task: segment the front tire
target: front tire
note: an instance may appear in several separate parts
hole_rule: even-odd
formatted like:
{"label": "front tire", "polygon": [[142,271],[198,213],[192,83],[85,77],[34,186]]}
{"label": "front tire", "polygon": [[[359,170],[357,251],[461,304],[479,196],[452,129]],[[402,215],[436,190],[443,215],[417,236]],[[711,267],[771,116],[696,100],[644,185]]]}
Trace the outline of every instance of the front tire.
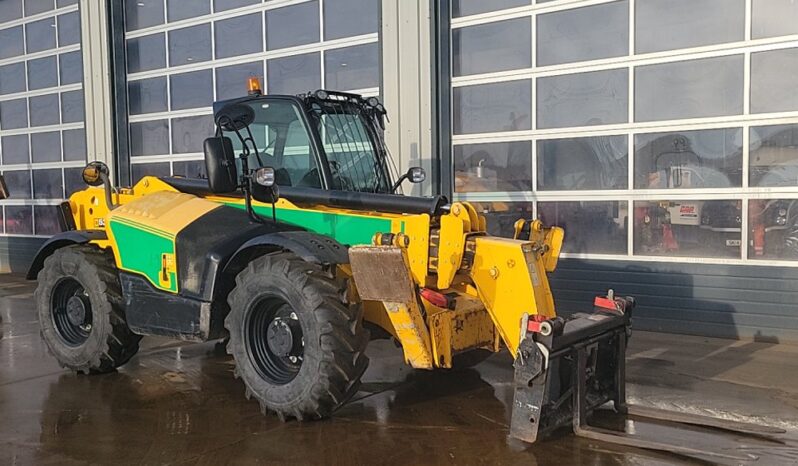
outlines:
{"label": "front tire", "polygon": [[42,337],[48,349],[62,367],[85,373],[103,373],[112,371],[125,363],[137,352],[141,336],[134,334],[128,327],[125,319],[121,289],[117,272],[113,259],[109,254],[91,246],[75,245],[59,249],[46,259],[37,279],[38,283],[34,296]]}
{"label": "front tire", "polygon": [[234,356],[237,376],[245,382],[247,398],[253,396],[259,401],[262,412],[273,411],[283,420],[290,418],[301,420],[326,418],[358,390],[361,376],[369,363],[365,351],[369,333],[362,327],[362,306],[345,304],[345,286],[334,278],[332,273],[317,265],[306,262],[292,253],[280,252],[255,258],[236,278],[236,286],[227,298],[231,310],[225,321],[230,337],[228,352]]}

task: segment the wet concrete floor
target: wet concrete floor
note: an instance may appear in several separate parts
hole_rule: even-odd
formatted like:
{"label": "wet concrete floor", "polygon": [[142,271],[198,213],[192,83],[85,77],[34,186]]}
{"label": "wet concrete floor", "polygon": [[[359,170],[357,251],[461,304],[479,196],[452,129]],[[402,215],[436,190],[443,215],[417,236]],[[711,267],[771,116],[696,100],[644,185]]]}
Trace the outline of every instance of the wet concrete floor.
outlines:
{"label": "wet concrete floor", "polygon": [[[0,275],[0,464],[250,464],[409,465],[432,464],[607,465],[706,464],[706,461],[610,445],[574,437],[566,431],[531,447],[507,441],[512,373],[509,356],[496,355],[470,370],[437,372],[413,371],[402,364],[400,351],[387,341],[374,341],[369,350],[371,362],[361,391],[330,420],[305,423],[282,423],[272,416],[261,416],[256,402],[245,400],[243,384],[233,377],[233,361],[212,343],[190,344],[145,337],[139,354],[117,373],[95,376],[79,376],[61,369],[43,348],[32,306],[32,285],[18,277]],[[781,351],[782,346],[758,348],[779,364],[784,363],[778,383],[788,388],[773,390],[764,374],[755,375],[751,348],[746,348],[736,364],[728,363],[709,380],[689,371],[701,372],[703,365],[689,365],[698,358],[688,354],[685,345],[673,344],[673,337],[652,334],[630,350],[630,396],[654,406],[661,402],[672,409],[688,410],[697,403],[709,412],[713,400],[736,399],[746,417],[766,413],[768,422],[792,426],[798,419],[798,398],[788,378],[798,381],[798,347]],[[792,431],[775,443],[727,436],[731,450],[758,461],[723,461],[727,464],[793,464],[798,460]],[[661,439],[695,437],[694,432],[675,431],[666,427],[638,425],[637,431]],[[678,376],[671,369],[680,357],[687,362]],[[733,377],[757,377],[749,386]]]}

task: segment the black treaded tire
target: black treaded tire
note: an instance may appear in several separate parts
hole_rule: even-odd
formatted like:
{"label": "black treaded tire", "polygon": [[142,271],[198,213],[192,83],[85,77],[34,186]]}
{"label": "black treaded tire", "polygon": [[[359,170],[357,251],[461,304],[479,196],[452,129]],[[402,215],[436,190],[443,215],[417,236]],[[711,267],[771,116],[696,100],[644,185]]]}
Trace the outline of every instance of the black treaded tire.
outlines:
{"label": "black treaded tire", "polygon": [[[231,310],[224,322],[230,336],[227,352],[233,355],[236,364],[235,375],[245,382],[247,398],[255,397],[260,404],[262,412],[272,411],[282,420],[294,418],[300,421],[325,418],[348,400],[358,389],[361,377],[368,365],[365,349],[369,339],[368,331],[362,325],[362,305],[346,305],[346,284],[335,279],[331,270],[308,262],[289,252],[278,252],[254,258],[236,277],[236,285],[227,298]],[[264,327],[263,320],[254,320],[264,303],[279,302],[289,306],[293,316],[301,326],[302,344],[302,360],[292,373],[278,372],[276,377],[265,376],[261,357],[257,352],[258,340],[253,327]]]}
{"label": "black treaded tire", "polygon": [[[133,333],[127,326],[124,313],[122,293],[116,268],[112,256],[92,246],[74,245],[59,249],[46,259],[37,279],[39,284],[33,294],[41,330],[41,335],[49,351],[57,360],[61,366],[82,373],[104,373],[112,371],[127,362],[138,350],[141,336]],[[59,311],[54,303],[64,288],[77,286],[87,305],[85,313],[91,324],[88,330],[63,330],[70,325],[58,320]]]}

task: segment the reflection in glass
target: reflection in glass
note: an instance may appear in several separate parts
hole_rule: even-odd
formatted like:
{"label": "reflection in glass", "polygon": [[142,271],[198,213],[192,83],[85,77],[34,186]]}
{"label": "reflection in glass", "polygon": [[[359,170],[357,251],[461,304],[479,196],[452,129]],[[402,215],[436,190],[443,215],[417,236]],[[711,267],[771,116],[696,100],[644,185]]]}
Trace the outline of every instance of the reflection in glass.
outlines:
{"label": "reflection in glass", "polygon": [[166,77],[157,77],[153,78],[132,81],[128,81],[128,93],[129,113],[133,115],[145,113],[159,112],[168,110],[167,105],[167,84]]}
{"label": "reflection in glass", "polygon": [[81,43],[81,29],[79,12],[75,11],[67,14],[59,15],[57,19],[58,46],[63,47],[69,45]]}
{"label": "reflection in glass", "polygon": [[55,17],[52,17],[25,24],[26,53],[32,53],[54,48],[56,45],[56,40]]}
{"label": "reflection in glass", "polygon": [[261,0],[213,0],[214,12],[218,12],[228,10],[245,6],[258,3],[261,3]]}
{"label": "reflection in glass", "polygon": [[151,155],[160,155],[169,154],[169,128],[167,119],[151,121],[131,123],[129,135],[130,139],[130,151],[132,156]]}
{"label": "reflection in glass", "polygon": [[562,251],[567,253],[586,254],[627,254],[627,229],[628,215],[627,201],[570,201],[568,202],[538,202],[538,216],[544,224],[552,226],[559,226],[565,229],[565,238]]}
{"label": "reflection in glass", "polygon": [[82,129],[66,130],[62,132],[63,146],[63,157],[65,161],[85,161],[86,157],[86,141],[85,130],[81,128]]}
{"label": "reflection in glass", "polygon": [[144,28],[164,23],[164,0],[141,0],[131,1],[129,0],[124,2],[125,6],[125,19],[127,31]]}
{"label": "reflection in glass", "polygon": [[379,87],[379,53],[378,44],[373,43],[329,50],[324,53],[325,61],[325,88],[344,91]]}
{"label": "reflection in glass", "polygon": [[324,4],[324,40],[329,40],[372,33],[376,33],[378,29],[379,17],[379,2],[372,0],[326,0]]}
{"label": "reflection in glass", "polygon": [[213,71],[208,69],[172,75],[170,78],[171,98],[171,104],[172,110],[177,110],[201,107],[210,107],[213,102]]}
{"label": "reflection in glass", "polygon": [[9,21],[23,17],[22,16],[22,0],[7,0],[5,1],[0,1],[0,23]]}
{"label": "reflection in glass", "polygon": [[205,164],[204,160],[194,160],[190,161],[185,161],[173,162],[173,176],[181,176],[189,178],[207,178],[205,171]]}
{"label": "reflection in glass", "polygon": [[26,17],[31,16],[48,11],[53,9],[55,3],[51,0],[24,0],[24,13]]}
{"label": "reflection in glass", "polygon": [[538,174],[538,190],[581,190],[626,189],[628,177],[628,144],[626,136],[600,136],[596,137],[573,138],[538,141],[537,146]]}
{"label": "reflection in glass", "polygon": [[52,162],[61,161],[61,140],[59,131],[35,133],[30,135],[31,139],[31,159],[33,163]]}
{"label": "reflection in glass", "polygon": [[174,30],[168,32],[169,46],[169,62],[170,66],[175,66],[206,61],[211,59],[211,24],[199,24],[201,25],[192,26]]}
{"label": "reflection in glass", "polygon": [[[21,55],[24,53],[24,48],[23,31],[22,26],[9,28],[0,30],[0,59],[8,58]],[[1,6],[6,2],[0,2]]]}
{"label": "reflection in glass", "polygon": [[798,64],[798,48],[785,49],[751,53],[751,112],[756,113],[790,111],[798,110]]}
{"label": "reflection in glass", "polygon": [[798,199],[771,199],[763,200],[758,199],[749,201],[749,246],[748,255],[751,259],[798,260]]}
{"label": "reflection in glass", "polygon": [[537,128],[548,128],[571,127],[601,125],[628,122],[628,69],[611,70],[538,78],[537,83]]}
{"label": "reflection in glass", "polygon": [[33,190],[35,199],[63,199],[63,193],[62,189],[63,184],[61,168],[55,169],[41,169],[33,170]]}
{"label": "reflection in glass", "polygon": [[752,37],[755,39],[785,35],[798,34],[798,6],[798,2],[794,0],[753,0],[752,11]]}
{"label": "reflection in glass", "polygon": [[265,15],[266,27],[266,45],[268,50],[272,50],[319,42],[320,26],[318,1],[307,2],[266,11]]}
{"label": "reflection in glass", "polygon": [[80,122],[84,120],[84,97],[83,90],[78,90],[61,93],[62,123]]}
{"label": "reflection in glass", "polygon": [[743,55],[735,55],[642,66],[635,68],[635,121],[648,121],[720,116],[741,114],[743,110]]}
{"label": "reflection in glass", "polygon": [[267,61],[267,85],[269,94],[294,94],[316,90],[321,87],[321,73],[320,56],[318,52],[272,59]]}
{"label": "reflection in glass", "polygon": [[2,163],[6,165],[12,164],[27,163],[29,162],[29,151],[28,134],[22,134],[18,135],[3,136],[0,141],[2,156]]}
{"label": "reflection in glass", "polygon": [[181,153],[202,152],[202,145],[205,139],[212,136],[214,133],[213,115],[204,115],[202,116],[197,116],[172,119],[172,153]]}
{"label": "reflection in glass", "polygon": [[508,82],[459,87],[453,89],[453,130],[455,134],[481,133],[485,132],[531,130],[531,81],[525,80]]}
{"label": "reflection in glass", "polygon": [[742,201],[736,200],[681,200],[679,201],[635,201],[634,253],[638,255],[703,257],[741,258],[741,213]]}
{"label": "reflection in glass", "polygon": [[59,66],[60,84],[63,85],[82,82],[83,78],[82,55],[81,51],[75,51],[59,55]]}
{"label": "reflection in glass", "polygon": [[0,102],[0,127],[4,130],[23,128],[28,126],[28,116],[27,99],[23,98],[19,99]]}
{"label": "reflection in glass", "polygon": [[531,0],[492,0],[488,1],[482,0],[453,0],[451,4],[452,12],[451,14],[453,18],[477,14],[492,11],[529,5]]}
{"label": "reflection in glass", "polygon": [[635,46],[637,53],[645,53],[739,41],[744,40],[745,0],[657,0],[655,1],[637,1],[635,8],[636,22]]}
{"label": "reflection in glass", "polygon": [[238,16],[228,19],[218,21],[214,23],[215,45],[215,54],[216,58],[223,58],[248,54],[255,53],[262,51],[263,37],[263,24],[261,14],[256,13],[251,15]]}
{"label": "reflection in glass", "polygon": [[31,170],[15,170],[13,171],[4,171],[3,174],[11,199],[32,199]]}
{"label": "reflection in glass", "polygon": [[40,205],[34,207],[35,235],[53,235],[60,232],[61,230],[58,219],[58,207],[53,205]]}
{"label": "reflection in glass", "polygon": [[537,19],[537,66],[542,66],[629,55],[629,11],[628,0],[615,2],[565,10],[539,15]]}
{"label": "reflection in glass", "polygon": [[225,67],[220,67],[216,69],[216,100],[224,100],[247,95],[247,88],[248,78],[253,77],[258,77],[263,82],[263,62],[251,62],[253,63],[238,64]]}
{"label": "reflection in glass", "polygon": [[32,206],[5,206],[5,234],[11,234],[28,235],[33,234],[32,217]]}
{"label": "reflection in glass", "polygon": [[19,62],[17,63],[9,64],[4,66],[0,66],[0,94],[8,94],[20,92],[24,92],[26,89],[25,74],[25,62]]}
{"label": "reflection in glass", "polygon": [[529,17],[452,29],[452,72],[454,76],[459,76],[517,69],[530,68],[532,63],[531,50],[531,22]]}
{"label": "reflection in glass", "polygon": [[520,142],[454,145],[453,158],[455,175],[454,184],[456,192],[495,192],[532,191],[532,158],[531,143],[527,141]]}
{"label": "reflection in glass", "polygon": [[740,187],[742,183],[742,128],[640,134],[635,136],[635,188],[640,189],[702,188],[723,188]]}
{"label": "reflection in glass", "polygon": [[167,17],[169,22],[172,22],[203,15],[210,13],[210,4],[208,0],[167,0]]}
{"label": "reflection in glass", "polygon": [[29,101],[30,115],[30,127],[40,126],[53,125],[59,124],[59,93],[30,97]]}
{"label": "reflection in glass", "polygon": [[[54,87],[58,85],[57,56],[50,56],[42,58],[27,61],[27,73],[29,90],[41,89],[43,88]],[[24,79],[24,74],[19,77]]]}
{"label": "reflection in glass", "polygon": [[67,198],[77,191],[81,191],[88,188],[83,180],[82,175],[83,168],[64,168],[64,185],[65,193]]}
{"label": "reflection in glass", "polygon": [[163,32],[151,35],[128,39],[126,45],[127,69],[128,73],[132,73],[162,68],[166,67],[165,37]]}
{"label": "reflection in glass", "polygon": [[763,187],[798,186],[798,125],[776,125],[755,127],[751,127],[749,141],[750,149],[749,160],[750,164],[749,177],[749,186]]}
{"label": "reflection in glass", "polygon": [[512,238],[514,234],[513,224],[520,219],[530,220],[534,219],[533,202],[471,202],[479,214],[486,216],[487,230],[488,234],[501,237]]}
{"label": "reflection in glass", "polygon": [[170,164],[167,162],[160,162],[156,163],[131,164],[131,170],[132,178],[134,184],[140,180],[143,176],[155,176],[157,177],[170,176]]}

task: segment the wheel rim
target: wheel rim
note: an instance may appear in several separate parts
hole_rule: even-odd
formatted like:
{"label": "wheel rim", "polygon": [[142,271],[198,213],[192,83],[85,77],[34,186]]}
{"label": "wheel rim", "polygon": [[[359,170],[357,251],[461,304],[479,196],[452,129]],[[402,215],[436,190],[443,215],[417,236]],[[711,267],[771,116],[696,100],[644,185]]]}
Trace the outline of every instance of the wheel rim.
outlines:
{"label": "wheel rim", "polygon": [[278,298],[269,297],[257,300],[252,306],[245,323],[245,349],[252,364],[262,378],[276,385],[285,385],[294,379],[300,370],[304,357],[304,337],[303,330],[297,315],[288,303]]}
{"label": "wheel rim", "polygon": [[83,344],[89,337],[92,327],[92,308],[88,293],[78,281],[72,278],[64,278],[59,281],[54,288],[51,297],[51,311],[54,327],[59,338],[67,345],[71,347],[77,347]]}

